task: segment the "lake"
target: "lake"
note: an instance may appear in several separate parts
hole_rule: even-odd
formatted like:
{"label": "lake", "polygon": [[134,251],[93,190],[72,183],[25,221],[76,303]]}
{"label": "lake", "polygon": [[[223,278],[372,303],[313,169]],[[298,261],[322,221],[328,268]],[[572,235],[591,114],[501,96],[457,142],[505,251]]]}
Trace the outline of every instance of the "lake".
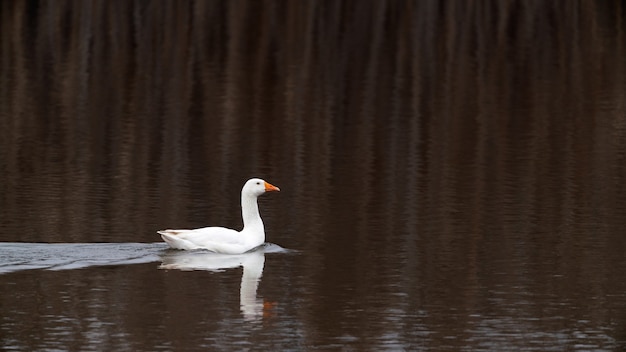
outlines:
{"label": "lake", "polygon": [[[193,351],[197,350],[286,351],[618,351],[626,349],[626,47],[625,8],[621,2],[408,1],[239,1],[4,1],[0,7],[0,349],[10,351]],[[213,226],[241,229],[240,191],[250,177],[260,177],[282,189],[258,199],[268,243],[240,256],[168,249],[156,230]]]}

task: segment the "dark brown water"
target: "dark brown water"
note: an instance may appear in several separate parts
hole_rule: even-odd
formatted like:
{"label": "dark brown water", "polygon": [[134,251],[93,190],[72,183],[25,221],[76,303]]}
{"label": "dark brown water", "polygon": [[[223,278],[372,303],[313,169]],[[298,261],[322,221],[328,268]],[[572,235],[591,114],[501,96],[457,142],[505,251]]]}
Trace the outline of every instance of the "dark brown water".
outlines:
{"label": "dark brown water", "polygon": [[[0,349],[26,351],[340,350],[483,351],[620,351],[626,348],[626,10],[621,2],[598,1],[24,1],[0,1]],[[246,179],[260,176],[282,189],[259,200],[269,244],[258,252],[227,258],[208,253],[168,251],[155,230],[215,225],[240,228],[239,192]]]}

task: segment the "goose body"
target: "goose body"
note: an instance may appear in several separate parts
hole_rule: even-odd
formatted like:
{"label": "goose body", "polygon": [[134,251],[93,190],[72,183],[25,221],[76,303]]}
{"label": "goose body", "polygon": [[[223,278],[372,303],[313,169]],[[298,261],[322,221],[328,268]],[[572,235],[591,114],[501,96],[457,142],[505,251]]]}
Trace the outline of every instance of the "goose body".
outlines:
{"label": "goose body", "polygon": [[164,241],[172,248],[184,250],[205,249],[218,253],[233,254],[239,254],[244,253],[259,246],[265,242],[265,233],[263,223],[258,209],[257,198],[266,192],[279,191],[280,189],[259,178],[254,178],[247,181],[244,185],[241,192],[241,205],[244,228],[240,231],[222,227],[207,227],[195,229],[183,230],[166,230],[158,231]]}

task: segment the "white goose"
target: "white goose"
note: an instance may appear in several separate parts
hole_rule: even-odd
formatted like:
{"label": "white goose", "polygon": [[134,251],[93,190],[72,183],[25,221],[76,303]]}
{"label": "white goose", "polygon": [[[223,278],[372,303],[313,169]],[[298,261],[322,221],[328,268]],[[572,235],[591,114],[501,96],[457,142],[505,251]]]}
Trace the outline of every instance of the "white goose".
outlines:
{"label": "white goose", "polygon": [[242,189],[241,196],[241,205],[244,228],[240,231],[221,227],[207,227],[189,230],[166,230],[158,231],[164,241],[172,248],[185,250],[202,249],[207,249],[214,252],[229,254],[241,254],[261,245],[265,242],[265,235],[264,226],[258,210],[257,198],[266,192],[275,191],[280,191],[280,189],[261,179],[257,178],[252,178],[245,183]]}

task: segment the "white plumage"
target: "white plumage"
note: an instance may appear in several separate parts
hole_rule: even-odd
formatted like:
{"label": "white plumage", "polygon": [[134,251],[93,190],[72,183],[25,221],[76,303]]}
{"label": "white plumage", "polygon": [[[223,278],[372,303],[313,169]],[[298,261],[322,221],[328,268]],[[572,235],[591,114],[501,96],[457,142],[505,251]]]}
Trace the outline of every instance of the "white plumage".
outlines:
{"label": "white plumage", "polygon": [[241,205],[244,228],[240,231],[221,227],[206,227],[197,229],[185,230],[166,230],[158,231],[164,241],[172,248],[185,250],[204,249],[219,253],[232,254],[241,254],[261,245],[265,242],[265,233],[263,223],[258,210],[257,198],[266,192],[275,191],[280,191],[280,189],[259,178],[254,178],[247,181],[244,185],[241,192]]}

